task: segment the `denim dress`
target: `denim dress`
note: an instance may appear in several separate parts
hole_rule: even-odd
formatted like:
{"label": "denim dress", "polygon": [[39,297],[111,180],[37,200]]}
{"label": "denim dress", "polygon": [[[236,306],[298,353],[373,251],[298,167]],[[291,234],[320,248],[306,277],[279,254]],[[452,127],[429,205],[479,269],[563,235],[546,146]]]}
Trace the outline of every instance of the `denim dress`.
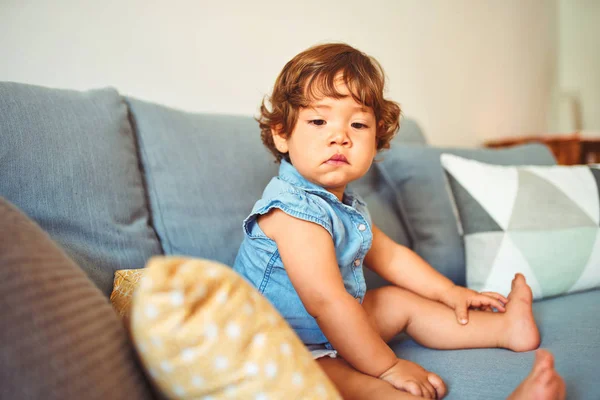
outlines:
{"label": "denim dress", "polygon": [[303,178],[289,162],[282,159],[278,176],[273,178],[264,190],[262,198],[256,202],[251,213],[243,222],[243,228],[245,235],[234,264],[234,270],[243,276],[267,298],[286,320],[305,344],[324,344],[330,347],[327,339],[312,316],[307,312],[289,278],[280,256],[275,242],[264,234],[257,223],[257,217],[277,208],[294,217],[315,223],[326,229],[331,236],[335,246],[336,258],[347,292],[361,303],[366,292],[366,285],[363,272],[363,260],[372,243],[371,219],[365,203],[356,195],[346,190],[342,202],[334,195],[323,188]]}

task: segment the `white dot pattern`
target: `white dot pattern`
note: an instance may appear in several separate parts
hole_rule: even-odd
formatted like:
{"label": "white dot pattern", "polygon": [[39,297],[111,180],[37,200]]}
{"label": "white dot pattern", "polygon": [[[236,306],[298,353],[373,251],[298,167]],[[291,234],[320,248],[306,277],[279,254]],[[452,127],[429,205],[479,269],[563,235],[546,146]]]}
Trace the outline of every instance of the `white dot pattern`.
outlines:
{"label": "white dot pattern", "polygon": [[287,343],[282,343],[280,347],[281,353],[285,355],[290,355],[291,353],[291,348],[289,344]]}
{"label": "white dot pattern", "polygon": [[223,304],[227,301],[228,297],[228,293],[224,291],[221,291],[217,293],[216,298],[217,303],[222,304]]}
{"label": "white dot pattern", "polygon": [[222,370],[226,369],[229,363],[227,358],[222,356],[218,356],[215,358],[214,365],[217,370]]}
{"label": "white dot pattern", "polygon": [[162,340],[160,337],[156,336],[152,336],[150,339],[153,346],[158,347],[162,347]]}
{"label": "white dot pattern", "polygon": [[[339,399],[339,396],[304,346],[268,301],[229,268],[204,261],[155,257],[144,270],[153,285],[146,289],[136,288],[136,299],[132,305],[131,326],[132,334],[140,355],[154,383],[165,393],[180,400],[202,399],[207,400],[243,399],[256,400],[274,400],[276,393],[291,398],[312,398]],[[119,284],[119,290],[134,291]]]}
{"label": "white dot pattern", "polygon": [[161,370],[167,373],[169,373],[173,371],[173,366],[167,361],[162,361],[160,364],[160,366]]}
{"label": "white dot pattern", "polygon": [[250,376],[254,376],[258,375],[259,371],[259,367],[256,363],[252,362],[247,362],[245,366],[245,370],[246,374]]}
{"label": "white dot pattern", "polygon": [[175,306],[179,306],[183,305],[184,299],[183,293],[180,291],[175,291],[171,293],[170,300],[172,305]]}
{"label": "white dot pattern", "polygon": [[181,354],[181,357],[183,361],[187,363],[191,363],[196,357],[196,353],[194,349],[190,348],[186,349],[184,349]]}
{"label": "white dot pattern", "polygon": [[184,396],[186,393],[185,389],[182,386],[176,385],[173,388],[173,392],[178,396]]}
{"label": "white dot pattern", "polygon": [[192,378],[192,385],[197,388],[202,387],[204,384],[204,380],[201,376],[195,375]]}
{"label": "white dot pattern", "polygon": [[216,339],[218,335],[218,327],[216,324],[212,323],[208,325],[207,325],[204,331],[204,335],[205,335],[207,339]]}
{"label": "white dot pattern", "polygon": [[257,345],[258,346],[262,346],[264,345],[266,341],[266,337],[264,334],[260,333],[261,334],[256,334],[253,339],[253,343]]}
{"label": "white dot pattern", "polygon": [[302,385],[304,380],[303,379],[302,375],[299,373],[294,373],[292,377],[292,383],[297,386],[298,386]]}
{"label": "white dot pattern", "polygon": [[266,364],[265,369],[265,373],[268,378],[274,378],[277,374],[278,370],[277,366],[274,362],[270,362]]}
{"label": "white dot pattern", "polygon": [[148,304],[145,310],[146,317],[150,319],[155,319],[158,315],[158,310],[156,306],[152,304]]}
{"label": "white dot pattern", "polygon": [[239,325],[238,325],[234,323],[229,323],[226,328],[226,332],[228,337],[234,339],[239,337],[241,332]]}

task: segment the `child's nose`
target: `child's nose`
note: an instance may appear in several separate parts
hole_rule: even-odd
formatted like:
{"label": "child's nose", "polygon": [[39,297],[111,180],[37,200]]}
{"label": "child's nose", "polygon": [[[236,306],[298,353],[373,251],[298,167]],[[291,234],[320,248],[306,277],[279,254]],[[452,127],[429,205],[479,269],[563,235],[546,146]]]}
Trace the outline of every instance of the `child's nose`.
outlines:
{"label": "child's nose", "polygon": [[336,129],[333,133],[330,140],[330,145],[346,145],[349,143],[349,139],[347,134],[346,133],[343,129]]}

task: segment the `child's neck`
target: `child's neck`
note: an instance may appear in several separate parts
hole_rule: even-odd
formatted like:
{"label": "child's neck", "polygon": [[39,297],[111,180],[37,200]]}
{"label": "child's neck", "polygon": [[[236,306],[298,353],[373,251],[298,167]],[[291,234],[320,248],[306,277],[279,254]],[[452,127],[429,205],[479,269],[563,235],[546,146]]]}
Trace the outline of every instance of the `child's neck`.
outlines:
{"label": "child's neck", "polygon": [[346,186],[345,186],[341,188],[331,189],[325,189],[328,191],[333,194],[337,197],[339,201],[343,203],[344,194],[345,192]]}

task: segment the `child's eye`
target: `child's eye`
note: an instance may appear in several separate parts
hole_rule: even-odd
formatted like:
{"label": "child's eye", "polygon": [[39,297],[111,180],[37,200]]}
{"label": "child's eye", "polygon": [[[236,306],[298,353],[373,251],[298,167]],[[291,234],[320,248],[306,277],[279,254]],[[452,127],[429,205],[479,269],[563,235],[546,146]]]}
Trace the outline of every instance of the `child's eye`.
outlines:
{"label": "child's eye", "polygon": [[314,119],[309,121],[309,124],[312,124],[316,126],[321,126],[325,125],[326,121],[321,119]]}
{"label": "child's eye", "polygon": [[352,126],[353,128],[358,129],[363,129],[368,128],[368,126],[364,124],[360,123],[353,123]]}

